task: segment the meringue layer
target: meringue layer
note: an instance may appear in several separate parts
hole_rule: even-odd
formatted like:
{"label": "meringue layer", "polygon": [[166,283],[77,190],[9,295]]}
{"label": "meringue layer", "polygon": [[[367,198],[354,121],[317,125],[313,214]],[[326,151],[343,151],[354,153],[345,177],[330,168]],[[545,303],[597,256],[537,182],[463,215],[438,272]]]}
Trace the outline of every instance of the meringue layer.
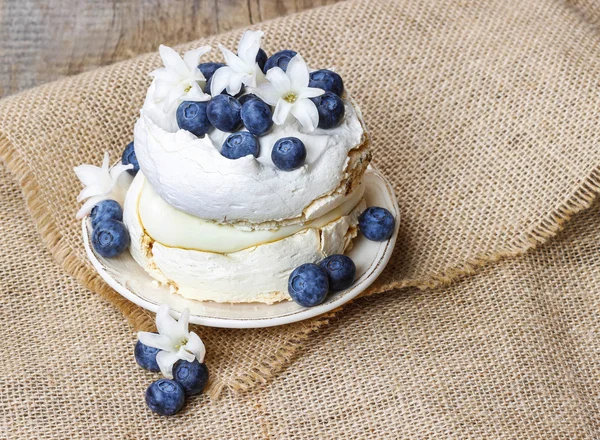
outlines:
{"label": "meringue layer", "polygon": [[[155,102],[154,93],[155,87],[152,83],[134,130],[135,148],[140,167],[155,192],[168,204],[193,216],[222,223],[241,222],[249,225],[294,219],[300,224],[338,205],[338,199],[346,194],[343,190],[344,182],[350,178],[350,151],[365,146],[366,137],[359,109],[350,100],[345,99],[345,115],[341,124],[336,128],[308,133],[295,121],[289,120],[281,126],[274,126],[271,132],[259,138],[260,152],[258,157],[246,156],[235,160],[227,159],[220,154],[221,146],[229,134],[215,129],[201,139],[177,127],[175,109],[166,112]],[[298,137],[305,144],[307,152],[305,164],[295,171],[282,171],[276,168],[271,159],[272,146],[278,139],[290,136]],[[315,202],[320,208],[317,214],[312,214]],[[369,155],[365,155],[364,169]]]}

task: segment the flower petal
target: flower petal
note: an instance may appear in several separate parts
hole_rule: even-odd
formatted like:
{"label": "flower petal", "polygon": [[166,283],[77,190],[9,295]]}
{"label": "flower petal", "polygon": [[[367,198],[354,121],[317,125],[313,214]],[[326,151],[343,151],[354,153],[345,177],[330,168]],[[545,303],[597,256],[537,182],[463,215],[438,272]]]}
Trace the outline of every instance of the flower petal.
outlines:
{"label": "flower petal", "polygon": [[180,333],[178,323],[169,313],[169,306],[165,304],[162,304],[159,309],[156,316],[156,326],[158,331],[161,335],[165,335],[175,340],[180,339],[183,335]]}
{"label": "flower petal", "polygon": [[211,99],[211,95],[204,93],[204,92],[198,83],[193,83],[190,90],[185,96],[185,100],[188,101],[203,102],[207,101]]}
{"label": "flower petal", "polygon": [[172,71],[169,71],[167,68],[163,67],[154,70],[150,74],[151,77],[172,83],[177,81],[177,79]]}
{"label": "flower petal", "polygon": [[120,175],[124,172],[130,169],[132,169],[135,167],[131,164],[127,164],[127,165],[122,164],[118,164],[111,168],[109,173],[110,177],[112,180],[113,185],[116,183]]}
{"label": "flower petal", "polygon": [[106,196],[93,196],[86,201],[79,210],[76,215],[76,219],[80,220],[91,213],[91,211],[95,205],[104,200],[106,200],[109,198]]}
{"label": "flower petal", "polygon": [[[183,60],[190,72],[196,71],[194,70],[198,68],[198,65],[202,56],[211,51],[211,47],[207,45],[206,46],[202,46],[196,49],[188,51],[184,55]],[[205,77],[202,75],[203,79]]]}
{"label": "flower petal", "polygon": [[283,125],[285,122],[290,112],[293,105],[290,103],[280,98],[275,108],[273,115],[273,122],[277,125]]}
{"label": "flower petal", "polygon": [[223,46],[224,45],[219,45],[219,49],[220,49],[225,59],[227,65],[234,71],[240,73],[248,73],[248,67],[244,61],[228,49]]}
{"label": "flower petal", "polygon": [[189,351],[185,350],[185,345],[178,350],[177,355],[179,359],[184,360],[188,362],[192,362],[196,359],[195,358],[194,354]]}
{"label": "flower petal", "polygon": [[266,73],[266,78],[273,86],[278,91],[282,94],[289,92],[291,89],[291,84],[290,79],[282,69],[278,67],[273,67]]}
{"label": "flower petal", "polygon": [[253,66],[256,61],[256,57],[261,45],[261,40],[264,36],[264,32],[260,31],[255,31],[247,30],[243,35],[240,40],[238,46],[238,56],[249,66]]}
{"label": "flower petal", "polygon": [[211,79],[211,88],[210,92],[213,97],[219,94],[224,90],[225,90],[229,83],[230,76],[234,74],[233,70],[228,66],[223,66],[216,70],[213,75]]}
{"label": "flower petal", "polygon": [[183,334],[188,334],[189,332],[188,328],[189,324],[190,312],[189,308],[186,307],[181,313],[179,318],[178,320],[179,332]]}
{"label": "flower petal", "polygon": [[139,341],[148,346],[153,347],[158,349],[172,352],[176,351],[173,340],[165,335],[155,333],[147,332],[138,332],[138,337]]}
{"label": "flower petal", "polygon": [[276,105],[281,97],[281,93],[269,82],[266,82],[258,85],[254,92],[255,94],[265,101],[268,105]]}
{"label": "flower petal", "polygon": [[102,166],[102,170],[104,171],[108,171],[109,169],[109,156],[108,152],[105,152],[103,159]]}
{"label": "flower petal", "polygon": [[206,349],[204,344],[198,335],[193,332],[189,332],[188,342],[185,346],[185,349],[194,354],[195,358],[201,363],[203,363],[206,352]]}
{"label": "flower petal", "polygon": [[179,54],[173,49],[169,47],[164,45],[159,45],[159,52],[164,65],[167,69],[175,72],[182,77],[185,77],[189,75],[189,70],[186,65],[186,64]]}
{"label": "flower petal", "polygon": [[300,91],[308,86],[310,77],[309,71],[307,66],[300,54],[296,54],[290,61],[286,69],[286,73],[290,80],[292,88],[295,90]]}
{"label": "flower petal", "polygon": [[159,351],[161,352],[157,353],[156,359],[160,369],[163,376],[169,379],[173,379],[172,370],[173,366],[180,358],[177,352]]}
{"label": "flower petal", "polygon": [[296,118],[305,129],[310,132],[314,131],[318,124],[319,120],[319,116],[318,111],[315,104],[311,100],[307,99],[298,99],[294,104],[291,110],[292,115]]}
{"label": "flower petal", "polygon": [[84,188],[79,194],[77,198],[77,202],[80,202],[88,198],[96,196],[101,196],[106,195],[110,192],[110,188],[107,192],[101,185],[91,185]]}
{"label": "flower petal", "polygon": [[312,98],[320,96],[326,92],[322,89],[318,88],[306,87],[301,92],[299,96],[301,98]]}
{"label": "flower petal", "polygon": [[233,72],[229,78],[229,82],[226,89],[228,94],[235,96],[240,92],[244,78],[248,77],[250,75]]}
{"label": "flower petal", "polygon": [[96,184],[101,180],[102,180],[105,173],[102,168],[87,164],[83,164],[78,166],[73,169],[79,179],[83,185],[88,186]]}

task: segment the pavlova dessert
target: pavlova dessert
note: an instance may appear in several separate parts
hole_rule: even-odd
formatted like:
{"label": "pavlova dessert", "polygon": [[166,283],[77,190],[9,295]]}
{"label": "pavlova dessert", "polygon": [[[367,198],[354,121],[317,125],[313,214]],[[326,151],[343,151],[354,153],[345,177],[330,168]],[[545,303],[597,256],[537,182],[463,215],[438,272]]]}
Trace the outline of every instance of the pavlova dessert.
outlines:
{"label": "pavlova dessert", "polygon": [[262,31],[246,31],[235,52],[219,45],[225,64],[203,61],[211,49],[207,45],[180,55],[168,46],[159,47],[164,66],[151,73],[152,81],[134,129],[134,141],[126,147],[120,163],[109,169],[107,158],[102,169],[85,164],[75,170],[86,187],[78,198],[86,201],[77,216],[90,216],[93,248],[103,257],[113,257],[128,249],[133,257],[157,282],[169,287],[172,293],[194,300],[236,303],[260,302],[269,304],[292,299],[305,306],[319,305],[331,290],[347,289],[354,280],[356,269],[351,259],[343,255],[351,246],[359,230],[370,240],[387,241],[394,232],[394,218],[387,209],[365,206],[363,177],[370,161],[369,142],[361,112],[344,87],[341,76],[329,69],[311,70],[300,54],[287,49],[269,56],[261,49]]}

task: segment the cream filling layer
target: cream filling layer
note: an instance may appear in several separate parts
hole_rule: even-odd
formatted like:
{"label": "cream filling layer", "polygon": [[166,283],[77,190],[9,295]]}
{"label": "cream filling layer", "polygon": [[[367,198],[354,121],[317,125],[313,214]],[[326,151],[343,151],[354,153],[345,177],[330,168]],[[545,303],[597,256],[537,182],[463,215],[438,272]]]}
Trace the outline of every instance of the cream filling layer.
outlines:
{"label": "cream filling layer", "polygon": [[221,253],[232,253],[251,247],[277,241],[309,228],[321,228],[331,222],[347,215],[353,210],[364,195],[364,184],[347,196],[340,205],[317,218],[304,224],[295,224],[272,229],[252,230],[242,229],[193,216],[174,208],[163,200],[146,181],[144,181],[138,203],[138,214],[143,227],[148,235],[155,241],[169,247]]}

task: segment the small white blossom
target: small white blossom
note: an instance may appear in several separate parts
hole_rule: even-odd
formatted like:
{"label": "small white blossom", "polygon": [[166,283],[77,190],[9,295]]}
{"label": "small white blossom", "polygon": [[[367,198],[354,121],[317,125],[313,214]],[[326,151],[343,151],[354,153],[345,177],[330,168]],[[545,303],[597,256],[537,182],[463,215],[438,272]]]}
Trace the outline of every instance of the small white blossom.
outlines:
{"label": "small white blossom", "polygon": [[273,122],[277,125],[284,124],[290,112],[308,132],[312,131],[318,126],[319,118],[318,111],[315,104],[309,99],[322,95],[325,90],[309,87],[310,74],[307,65],[301,56],[297,54],[290,61],[285,72],[280,67],[275,67],[269,70],[266,75],[267,82],[259,85],[254,92],[270,105],[274,105]]}
{"label": "small white blossom", "polygon": [[159,52],[165,67],[154,70],[150,75],[155,78],[155,86],[154,97],[157,102],[162,102],[166,112],[174,105],[180,101],[208,101],[211,96],[203,92],[203,88],[206,83],[206,79],[198,67],[201,57],[211,50],[210,46],[203,46],[197,49],[186,52],[182,58],[176,51],[169,47],[164,45],[160,45]]}
{"label": "small white blossom", "polygon": [[120,175],[127,170],[133,168],[133,164],[124,165],[120,163],[109,169],[109,154],[105,153],[102,165],[101,167],[85,164],[74,168],[74,172],[85,187],[80,193],[77,198],[78,202],[88,199],[77,213],[76,218],[80,219],[89,214],[94,206],[103,200],[120,198],[113,193],[117,186]]}
{"label": "small white blossom", "polygon": [[211,92],[212,96],[216,96],[226,89],[230,95],[236,95],[241,91],[242,84],[252,88],[256,87],[259,82],[265,78],[256,60],[257,55],[260,49],[261,40],[264,35],[263,31],[249,31],[244,33],[238,45],[237,55],[221,45],[218,45],[225,59],[227,65],[220,68],[215,72],[211,80]]}
{"label": "small white blossom", "polygon": [[169,315],[169,308],[166,304],[162,304],[159,309],[156,316],[156,326],[159,334],[148,332],[138,332],[138,338],[145,345],[162,350],[157,353],[156,359],[162,373],[166,378],[173,379],[172,370],[175,363],[179,360],[185,360],[192,363],[196,359],[201,363],[203,363],[206,351],[203,342],[195,333],[188,330],[190,312],[188,308],[184,309],[178,321]]}

